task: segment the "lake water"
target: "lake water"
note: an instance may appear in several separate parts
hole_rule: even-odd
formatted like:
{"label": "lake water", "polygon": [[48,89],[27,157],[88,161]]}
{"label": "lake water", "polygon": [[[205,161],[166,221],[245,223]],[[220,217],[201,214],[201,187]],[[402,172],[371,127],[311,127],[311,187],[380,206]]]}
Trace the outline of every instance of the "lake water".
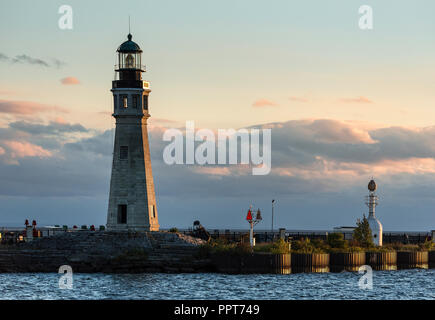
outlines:
{"label": "lake water", "polygon": [[373,290],[359,290],[358,282],[361,276],[357,272],[327,273],[305,273],[285,275],[228,275],[211,273],[187,274],[73,274],[73,289],[59,289],[59,274],[30,273],[24,274],[0,274],[0,289],[1,299],[287,299],[435,299],[435,269],[412,269],[395,271],[373,271]]}

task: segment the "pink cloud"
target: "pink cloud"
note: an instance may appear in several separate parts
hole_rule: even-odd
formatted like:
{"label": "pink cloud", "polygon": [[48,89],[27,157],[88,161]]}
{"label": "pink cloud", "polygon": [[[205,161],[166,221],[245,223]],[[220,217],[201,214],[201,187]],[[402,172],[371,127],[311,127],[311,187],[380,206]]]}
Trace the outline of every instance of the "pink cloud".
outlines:
{"label": "pink cloud", "polygon": [[68,123],[64,118],[60,117],[56,117],[53,122],[59,124],[68,124]]}
{"label": "pink cloud", "polygon": [[309,101],[308,99],[302,97],[292,96],[288,98],[290,99],[288,100],[295,102],[301,102],[305,103]]}
{"label": "pink cloud", "polygon": [[0,100],[0,113],[4,113],[20,115],[31,115],[43,112],[50,112],[50,111],[67,113],[68,111],[65,109],[55,106],[46,105],[34,102],[24,101],[16,101]]}
{"label": "pink cloud", "polygon": [[231,175],[231,172],[229,168],[227,167],[198,167],[197,166],[196,171],[202,174],[212,175],[217,176],[227,176]]}
{"label": "pink cloud", "polygon": [[176,124],[180,122],[177,121],[168,119],[158,118],[150,118],[149,122],[150,121],[152,123],[169,124]]}
{"label": "pink cloud", "polygon": [[274,102],[266,99],[258,99],[251,105],[254,107],[265,107],[272,106],[276,106],[278,105]]}
{"label": "pink cloud", "polygon": [[60,82],[64,85],[75,85],[80,84],[80,82],[77,78],[73,77],[67,77],[60,80]]}
{"label": "pink cloud", "polygon": [[53,156],[51,152],[37,145],[32,144],[28,142],[14,141],[4,141],[3,144],[8,148],[9,152],[8,152],[11,158],[37,157],[44,158]]}
{"label": "pink cloud", "polygon": [[354,98],[344,98],[340,99],[341,102],[346,103],[374,103],[373,101],[368,99],[368,98],[361,96],[360,97]]}

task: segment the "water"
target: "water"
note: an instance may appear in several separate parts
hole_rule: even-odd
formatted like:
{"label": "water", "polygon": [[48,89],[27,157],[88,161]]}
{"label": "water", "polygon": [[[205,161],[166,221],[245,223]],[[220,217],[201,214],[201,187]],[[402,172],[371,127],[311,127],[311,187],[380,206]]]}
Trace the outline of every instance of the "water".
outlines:
{"label": "water", "polygon": [[358,281],[361,275],[352,272],[334,273],[307,273],[284,275],[229,275],[209,273],[189,274],[73,274],[73,290],[59,289],[59,274],[30,273],[24,274],[0,274],[0,299],[435,299],[435,269],[424,270],[420,269],[393,271],[373,271],[373,290],[361,290],[358,286]]}

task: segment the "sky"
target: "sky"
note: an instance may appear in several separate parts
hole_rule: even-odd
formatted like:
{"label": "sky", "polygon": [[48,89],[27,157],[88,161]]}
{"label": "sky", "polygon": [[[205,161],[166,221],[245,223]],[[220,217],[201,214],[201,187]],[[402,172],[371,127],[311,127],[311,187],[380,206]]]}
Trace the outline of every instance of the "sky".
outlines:
{"label": "sky", "polygon": [[[435,230],[435,107],[435,37],[434,2],[429,0],[401,1],[314,0],[298,1],[249,1],[245,0],[201,1],[27,1],[0,2],[0,225],[22,225],[25,219],[35,219],[41,224],[105,224],[107,211],[114,129],[111,88],[117,47],[127,38],[129,15],[133,38],[143,49],[142,61],[148,68],[143,78],[151,82],[149,135],[160,225],[164,228],[189,227],[196,218],[207,228],[248,228],[244,218],[250,204],[263,210],[264,221],[257,228],[269,229],[271,225],[271,200],[275,198],[275,226],[291,229],[324,229],[352,225],[367,211],[364,200],[371,176],[377,181],[380,201],[376,214],[387,230]],[[184,128],[186,121],[194,121],[197,128],[221,129],[236,128],[272,128],[272,169],[269,175],[255,176],[243,166],[166,165],[161,157],[167,142],[162,141],[162,133],[169,128]],[[373,30],[361,30],[358,25],[360,5],[370,5],[373,10]],[[59,29],[59,6],[69,4],[73,10],[73,30]]]}

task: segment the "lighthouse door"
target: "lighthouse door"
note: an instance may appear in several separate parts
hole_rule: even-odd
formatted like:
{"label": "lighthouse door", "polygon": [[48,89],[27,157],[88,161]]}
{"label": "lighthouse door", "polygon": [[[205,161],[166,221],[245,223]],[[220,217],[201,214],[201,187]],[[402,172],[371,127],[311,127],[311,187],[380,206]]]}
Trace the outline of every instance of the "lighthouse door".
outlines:
{"label": "lighthouse door", "polygon": [[127,222],[127,205],[123,204],[119,205],[118,206],[118,223],[121,224],[126,224]]}

